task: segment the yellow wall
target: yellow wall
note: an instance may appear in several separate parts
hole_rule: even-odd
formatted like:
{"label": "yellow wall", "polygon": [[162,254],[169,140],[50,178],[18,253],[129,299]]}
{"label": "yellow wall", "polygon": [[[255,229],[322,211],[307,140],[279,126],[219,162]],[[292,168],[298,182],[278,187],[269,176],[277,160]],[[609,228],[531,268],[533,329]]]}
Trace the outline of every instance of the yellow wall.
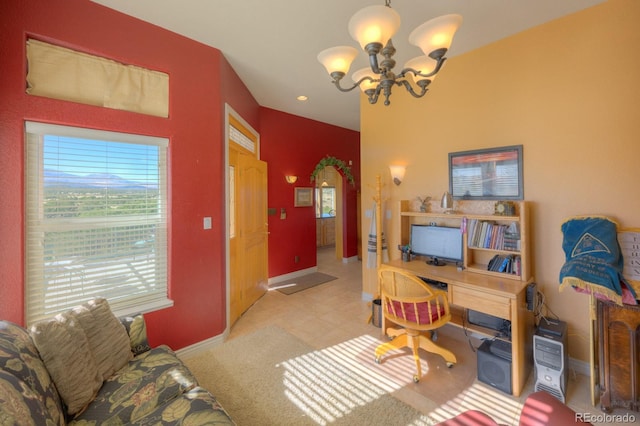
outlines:
{"label": "yellow wall", "polygon": [[[636,0],[611,0],[600,5],[543,25],[449,60],[425,97],[417,100],[395,86],[388,108],[382,104],[369,105],[365,97],[361,98],[362,233],[368,235],[370,220],[364,214],[371,208],[376,176],[381,174],[386,208],[394,215],[385,221],[391,257],[398,258],[398,236],[394,235],[395,207],[399,200],[429,195],[439,200],[448,186],[448,152],[522,144],[524,163],[524,196],[531,204],[532,257],[534,276],[552,312],[569,323],[569,354],[574,358],[589,361],[589,328],[588,297],[570,290],[558,291],[558,275],[563,262],[561,223],[572,215],[599,214],[615,218],[622,226],[640,226],[640,97],[640,3]],[[407,168],[403,183],[397,187],[390,182],[389,164],[405,164]],[[375,280],[363,261],[364,293],[371,296],[375,291]]]}

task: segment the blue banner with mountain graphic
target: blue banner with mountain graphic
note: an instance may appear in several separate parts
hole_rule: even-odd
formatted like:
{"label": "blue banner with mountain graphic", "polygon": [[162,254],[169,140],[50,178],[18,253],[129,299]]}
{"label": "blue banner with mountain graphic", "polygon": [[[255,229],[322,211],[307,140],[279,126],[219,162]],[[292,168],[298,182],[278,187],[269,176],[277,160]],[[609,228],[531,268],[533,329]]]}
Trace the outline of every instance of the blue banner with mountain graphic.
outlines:
{"label": "blue banner with mountain graphic", "polygon": [[[563,235],[563,248],[566,260],[560,272],[560,290],[570,286],[579,291],[584,292],[622,304],[623,287],[625,284],[622,276],[623,260],[617,238],[617,224],[607,217],[580,217],[572,218],[564,222],[561,227]],[[626,286],[631,292],[635,299],[635,293],[630,286]]]}

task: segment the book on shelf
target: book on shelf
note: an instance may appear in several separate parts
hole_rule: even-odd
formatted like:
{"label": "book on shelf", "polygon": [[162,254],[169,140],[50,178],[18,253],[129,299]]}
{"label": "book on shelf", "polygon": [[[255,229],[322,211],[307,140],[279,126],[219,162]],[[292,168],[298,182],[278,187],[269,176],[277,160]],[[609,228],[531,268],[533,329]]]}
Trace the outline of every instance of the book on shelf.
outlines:
{"label": "book on shelf", "polygon": [[504,273],[516,275],[520,276],[521,272],[521,257],[518,255],[503,255],[495,255],[489,262],[487,266],[488,271]]}
{"label": "book on shelf", "polygon": [[520,251],[520,236],[519,225],[516,221],[508,225],[500,224],[483,220],[471,219],[467,227],[467,242],[469,247],[474,248],[484,248],[497,250]]}

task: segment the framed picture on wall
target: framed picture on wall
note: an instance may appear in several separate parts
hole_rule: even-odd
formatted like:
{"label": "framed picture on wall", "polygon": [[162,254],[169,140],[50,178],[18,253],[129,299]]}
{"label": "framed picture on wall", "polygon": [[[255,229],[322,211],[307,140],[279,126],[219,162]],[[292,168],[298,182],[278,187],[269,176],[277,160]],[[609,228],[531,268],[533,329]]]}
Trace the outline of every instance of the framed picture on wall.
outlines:
{"label": "framed picture on wall", "polygon": [[294,207],[307,207],[313,205],[313,188],[309,187],[296,187],[294,195]]}
{"label": "framed picture on wall", "polygon": [[455,199],[512,200],[524,200],[523,187],[522,145],[495,148],[449,153],[449,191]]}

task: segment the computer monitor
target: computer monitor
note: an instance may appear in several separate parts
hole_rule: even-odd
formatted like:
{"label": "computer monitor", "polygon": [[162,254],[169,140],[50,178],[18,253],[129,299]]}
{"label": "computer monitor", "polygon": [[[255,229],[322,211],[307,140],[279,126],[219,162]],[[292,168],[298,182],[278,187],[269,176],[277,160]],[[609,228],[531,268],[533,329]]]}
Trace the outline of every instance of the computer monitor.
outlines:
{"label": "computer monitor", "polygon": [[463,236],[461,230],[457,228],[429,225],[411,224],[410,240],[411,252],[416,255],[424,256],[428,258],[429,263],[436,265],[442,265],[446,262],[461,262],[463,258]]}

